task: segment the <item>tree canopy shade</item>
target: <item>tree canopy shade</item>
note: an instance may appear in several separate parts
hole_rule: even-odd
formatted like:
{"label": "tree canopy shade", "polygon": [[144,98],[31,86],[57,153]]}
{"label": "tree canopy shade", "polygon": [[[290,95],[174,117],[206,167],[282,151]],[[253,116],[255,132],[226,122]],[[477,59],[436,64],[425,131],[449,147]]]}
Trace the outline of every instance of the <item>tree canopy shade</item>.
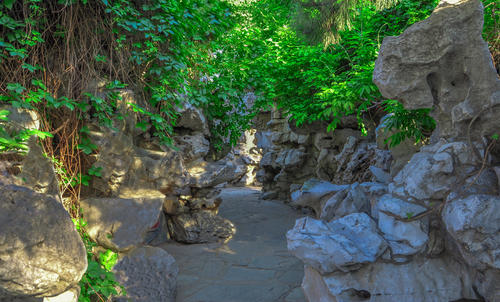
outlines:
{"label": "tree canopy shade", "polygon": [[313,44],[317,43],[321,43],[325,46],[339,42],[340,36],[340,31],[346,30],[351,28],[356,9],[368,5],[374,5],[377,10],[386,9],[395,5],[399,0],[304,0],[295,0],[295,5],[294,24],[297,30],[302,33],[303,37]]}

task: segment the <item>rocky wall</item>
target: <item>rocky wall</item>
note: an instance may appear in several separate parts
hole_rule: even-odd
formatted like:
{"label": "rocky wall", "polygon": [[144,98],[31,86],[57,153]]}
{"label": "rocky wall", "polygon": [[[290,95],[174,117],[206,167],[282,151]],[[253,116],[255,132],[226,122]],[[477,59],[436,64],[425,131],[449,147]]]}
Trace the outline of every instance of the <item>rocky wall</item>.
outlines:
{"label": "rocky wall", "polygon": [[374,127],[371,127],[369,135],[364,136],[358,127],[357,118],[350,116],[342,119],[337,129],[332,132],[327,132],[327,123],[318,122],[297,127],[278,111],[273,111],[264,129],[259,129],[257,134],[258,144],[263,153],[257,178],[262,184],[264,192],[263,198],[277,198],[289,201],[292,193],[298,189],[307,180],[313,178],[343,184],[355,182],[371,181],[377,177],[370,169],[370,165],[385,173],[389,173],[392,156],[389,151],[378,149],[376,144]]}
{"label": "rocky wall", "polygon": [[384,39],[376,64],[373,79],[385,97],[402,101],[406,108],[430,108],[438,126],[431,138],[431,143],[412,155],[407,163],[400,165],[392,176],[377,181],[347,184],[313,180],[305,183],[293,196],[294,202],[315,208],[316,217],[301,218],[287,234],[289,250],[305,263],[305,274],[302,285],[309,302],[323,301],[500,301],[500,207],[498,165],[500,159],[496,151],[494,134],[500,129],[500,114],[497,109],[500,81],[491,61],[486,43],[482,40],[483,8],[479,0],[447,1],[443,0],[428,19],[413,25],[398,37],[389,37]]}

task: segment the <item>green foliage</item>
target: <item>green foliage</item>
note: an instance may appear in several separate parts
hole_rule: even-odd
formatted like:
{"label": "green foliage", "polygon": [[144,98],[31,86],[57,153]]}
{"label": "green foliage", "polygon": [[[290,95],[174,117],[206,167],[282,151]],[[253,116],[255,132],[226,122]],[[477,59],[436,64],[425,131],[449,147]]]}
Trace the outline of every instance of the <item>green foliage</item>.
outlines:
{"label": "green foliage", "polygon": [[85,229],[87,223],[81,218],[77,219],[72,219],[85,245],[87,253],[88,267],[86,272],[80,282],[81,291],[78,302],[83,302],[100,301],[109,301],[110,297],[114,295],[125,295],[126,293],[123,287],[115,280],[115,276],[111,271],[112,267],[116,264],[118,258],[117,254],[110,250],[99,253],[99,257],[96,257],[94,250],[97,245],[90,238]]}
{"label": "green foliage", "polygon": [[433,118],[429,116],[430,109],[422,109],[408,110],[404,109],[401,103],[393,100],[388,100],[384,102],[386,107],[385,110],[391,114],[384,120],[384,131],[398,130],[386,141],[392,148],[405,140],[410,138],[414,139],[417,144],[429,136],[436,127],[436,123]]}
{"label": "green foliage", "polygon": [[[349,10],[349,14],[355,16],[349,30],[339,32],[340,42],[326,48],[322,45],[309,45],[290,25],[291,12],[294,7],[292,1],[264,0],[256,2],[243,3],[233,9],[237,16],[237,25],[223,37],[224,45],[220,54],[212,62],[212,69],[218,71],[220,75],[211,83],[213,92],[224,95],[232,95],[236,91],[254,91],[258,93],[256,107],[264,107],[273,102],[293,119],[299,125],[317,120],[324,120],[330,122],[328,129],[333,131],[343,115],[357,114],[361,127],[363,112],[374,103],[382,102],[382,98],[376,86],[372,82],[374,63],[383,37],[389,35],[397,35],[410,25],[428,16],[438,0],[418,1],[403,0],[395,7],[379,11],[371,1],[357,1],[358,5]],[[410,115],[404,117],[405,122],[411,116],[419,117],[419,115]],[[397,115],[403,112],[401,108],[393,113]]]}
{"label": "green foliage", "polygon": [[52,134],[45,132],[33,129],[27,129],[22,127],[22,125],[17,124],[12,121],[9,121],[8,115],[11,113],[7,110],[0,110],[0,152],[13,151],[27,151],[28,149],[26,144],[28,140],[31,136],[35,135],[42,139],[48,137],[52,137]]}
{"label": "green foliage", "polygon": [[339,32],[351,28],[354,19],[356,15],[355,12],[357,9],[367,5],[371,5],[379,10],[388,8],[395,5],[399,0],[330,0],[296,0],[295,11],[293,22],[294,27],[303,35],[305,39],[312,43],[321,43],[325,46],[332,44],[338,43],[341,38]]}

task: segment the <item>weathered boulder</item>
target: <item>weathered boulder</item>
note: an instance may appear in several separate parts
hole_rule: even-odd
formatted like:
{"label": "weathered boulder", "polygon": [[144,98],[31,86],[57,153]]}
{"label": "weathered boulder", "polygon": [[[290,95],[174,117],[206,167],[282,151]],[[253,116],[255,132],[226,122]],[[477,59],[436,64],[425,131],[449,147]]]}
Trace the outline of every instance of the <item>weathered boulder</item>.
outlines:
{"label": "weathered boulder", "polygon": [[141,197],[129,198],[89,198],[81,201],[81,206],[84,217],[87,222],[87,231],[90,237],[102,246],[118,252],[127,251],[144,243],[148,234],[158,222],[162,213],[163,195],[158,192],[142,192]]}
{"label": "weathered boulder", "polygon": [[458,244],[459,249],[465,259],[470,265],[482,270],[489,268],[497,269],[497,273],[500,274],[500,197],[489,195],[472,195],[465,198],[448,201],[443,212],[443,219],[446,229],[451,236]]}
{"label": "weathered boulder", "polygon": [[299,190],[297,190],[291,194],[291,205],[297,206],[308,207],[312,208],[318,216],[321,216],[322,202],[337,192],[347,190],[349,187],[349,185],[336,185],[326,181],[322,181],[317,179],[308,179],[302,186]]}
{"label": "weathered boulder", "polygon": [[189,163],[186,167],[191,179],[190,187],[201,188],[214,187],[217,185],[227,182],[239,179],[245,174],[246,170],[242,170],[238,165],[231,161],[225,159],[215,162],[207,162],[199,160]]}
{"label": "weathered boulder", "polygon": [[[479,0],[441,1],[430,17],[409,27],[404,33],[396,37],[384,37],[372,78],[384,97],[400,100],[407,109],[433,108],[432,113],[437,122],[436,137],[455,138],[478,140],[482,137],[488,137],[497,132],[500,125],[500,92],[500,80],[493,65],[487,44],[482,38],[483,18],[483,6]],[[469,132],[469,124],[474,118],[474,122]]]}
{"label": "weathered boulder", "polygon": [[341,301],[346,302],[364,301],[377,302],[414,302],[427,301],[431,302],[454,301],[463,298],[476,299],[477,297],[473,291],[471,281],[463,272],[460,264],[450,258],[427,259],[423,258],[418,258],[413,261],[405,264],[395,264],[379,262],[368,264],[356,271],[347,273],[339,272],[323,275],[314,269],[306,266],[305,270],[306,274],[302,283],[306,297],[315,297],[309,301],[331,302]]}
{"label": "weathered boulder", "polygon": [[323,274],[333,272],[339,270],[345,272],[356,270],[366,263],[375,262],[380,255],[386,250],[387,244],[381,235],[378,234],[376,223],[369,216],[364,213],[355,213],[333,221],[326,223],[322,221],[306,217],[297,220],[293,229],[287,232],[288,249],[297,257],[318,271]]}
{"label": "weathered boulder", "polygon": [[38,144],[35,136],[30,138],[28,143],[29,151],[22,163],[22,171],[17,177],[22,180],[23,185],[32,189],[37,192],[49,195],[60,202],[62,202],[60,194],[59,185],[51,160],[44,156],[41,146]]}
{"label": "weathered boulder", "polygon": [[206,135],[210,134],[207,121],[202,111],[201,110],[186,102],[181,105],[181,107],[177,108],[177,112],[179,113],[179,117],[176,122],[176,127],[180,127],[188,129],[192,131],[201,132]]}
{"label": "weathered boulder", "polygon": [[286,149],[277,154],[276,159],[273,161],[272,166],[274,168],[281,168],[288,171],[302,167],[301,166],[304,162],[307,155],[304,150],[298,149]]}
{"label": "weathered boulder", "polygon": [[93,178],[91,187],[101,195],[112,197],[123,195],[124,191],[145,190],[156,190],[168,192],[174,188],[185,186],[189,179],[186,172],[181,154],[175,150],[169,149],[165,149],[165,151],[139,148],[134,144],[131,136],[121,132],[109,131],[91,131],[91,137],[95,144],[99,146],[99,152],[96,157],[97,159],[93,166],[101,169],[101,176]]}
{"label": "weathered boulder", "polygon": [[[389,187],[390,191],[395,194],[404,196],[408,195],[415,199],[422,200],[441,200],[447,197],[450,192],[458,192],[465,193],[464,190],[469,194],[496,194],[498,191],[498,184],[493,171],[487,169],[479,175],[479,168],[482,164],[482,159],[477,157],[474,150],[465,142],[456,142],[448,143],[442,139],[441,141],[433,145],[423,147],[421,152],[415,154],[404,168],[398,173]],[[476,145],[475,148],[482,150],[482,145]]]}
{"label": "weathered boulder", "polygon": [[181,135],[174,138],[177,146],[179,147],[179,151],[182,153],[184,161],[188,162],[203,158],[207,155],[210,149],[210,144],[203,133],[195,133],[192,135]]}
{"label": "weathered boulder", "polygon": [[409,222],[400,220],[395,217],[410,218],[423,212],[427,209],[419,205],[410,203],[393,197],[388,194],[381,197],[374,206],[373,212],[377,212],[376,217],[378,217],[378,226],[384,237],[389,243],[393,257],[396,256],[406,256],[415,254],[422,250],[429,239],[428,232],[428,224],[426,218]]}
{"label": "weathered boulder", "polygon": [[216,212],[212,211],[197,211],[195,212],[182,214],[173,216],[169,216],[168,223],[170,234],[171,237],[177,241],[185,243],[203,243],[225,241],[229,240],[236,232],[235,226],[228,220],[216,215]]}
{"label": "weathered boulder", "polygon": [[321,210],[320,218],[327,221],[335,218],[339,218],[350,214],[363,212],[369,214],[371,213],[370,202],[363,188],[358,183],[354,183],[346,189],[336,193],[325,202]]}
{"label": "weathered boulder", "polygon": [[173,302],[175,301],[178,267],[173,257],[162,249],[154,247],[140,247],[132,250],[121,257],[113,268],[117,280],[126,290],[128,296],[115,298],[114,301],[121,302],[129,301],[134,302],[144,301]]}
{"label": "weathered boulder", "polygon": [[71,219],[61,203],[50,197],[33,191],[28,188],[10,185],[0,187],[0,246],[0,298],[7,296],[20,296],[43,297],[59,295],[69,288],[77,286],[87,267],[86,251],[82,241]]}

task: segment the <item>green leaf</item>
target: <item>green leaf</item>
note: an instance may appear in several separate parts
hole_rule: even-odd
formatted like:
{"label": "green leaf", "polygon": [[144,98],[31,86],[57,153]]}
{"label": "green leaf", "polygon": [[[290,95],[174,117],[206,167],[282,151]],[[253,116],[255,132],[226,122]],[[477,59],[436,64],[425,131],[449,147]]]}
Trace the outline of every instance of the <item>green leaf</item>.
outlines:
{"label": "green leaf", "polygon": [[92,166],[89,170],[89,172],[88,170],[89,175],[100,177],[103,175],[101,173],[102,167],[96,167]]}
{"label": "green leaf", "polygon": [[7,9],[11,10],[13,6],[13,5],[16,0],[6,0],[2,1],[4,2],[3,4]]}
{"label": "green leaf", "polygon": [[139,122],[136,124],[136,128],[140,128],[143,131],[147,131],[148,123],[144,122]]}

